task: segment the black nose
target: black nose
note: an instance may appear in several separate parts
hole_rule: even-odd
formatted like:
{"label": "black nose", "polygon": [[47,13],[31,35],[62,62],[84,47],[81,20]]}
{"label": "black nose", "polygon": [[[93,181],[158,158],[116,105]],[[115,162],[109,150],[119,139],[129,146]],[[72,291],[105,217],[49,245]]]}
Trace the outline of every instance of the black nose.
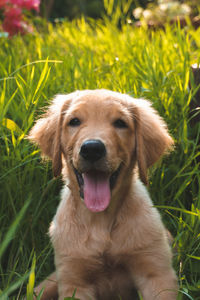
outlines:
{"label": "black nose", "polygon": [[106,152],[106,149],[104,144],[99,140],[86,140],[82,145],[80,151],[80,155],[85,159],[91,162],[94,162],[105,156]]}

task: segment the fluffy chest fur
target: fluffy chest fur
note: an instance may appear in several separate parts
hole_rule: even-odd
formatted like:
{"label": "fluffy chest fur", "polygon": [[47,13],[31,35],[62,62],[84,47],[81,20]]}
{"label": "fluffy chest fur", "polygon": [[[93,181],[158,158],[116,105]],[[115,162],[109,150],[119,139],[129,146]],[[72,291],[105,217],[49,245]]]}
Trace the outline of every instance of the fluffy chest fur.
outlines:
{"label": "fluffy chest fur", "polygon": [[[159,215],[157,211],[154,207],[145,188],[138,178],[133,183],[129,194],[125,194],[124,198],[120,199],[121,204],[117,211],[110,210],[94,214],[87,210],[83,202],[79,201],[77,206],[73,198],[69,189],[65,186],[62,192],[62,199],[50,228],[50,234],[55,250],[59,247],[59,253],[63,253],[63,255],[97,256],[101,256],[105,253],[109,253],[110,257],[118,257],[131,251],[132,254],[136,253],[144,248],[150,247],[158,238],[159,233],[163,239],[162,233],[164,229]],[[145,238],[140,237],[145,236]]]}
{"label": "fluffy chest fur", "polygon": [[[164,229],[157,211],[153,206],[146,189],[139,179],[135,179],[128,195],[121,199],[121,205],[117,212],[110,211],[93,214],[86,209],[84,203],[79,203],[77,207],[69,189],[65,186],[62,192],[62,199],[50,228],[50,234],[55,252],[55,264],[60,271],[67,264],[76,274],[76,269],[81,279],[81,285],[94,285],[97,300],[114,300],[120,295],[127,300],[137,299],[137,294],[135,288],[134,277],[131,270],[138,256],[159,246],[166,249],[167,239],[163,239]],[[72,278],[71,284],[76,285]]]}

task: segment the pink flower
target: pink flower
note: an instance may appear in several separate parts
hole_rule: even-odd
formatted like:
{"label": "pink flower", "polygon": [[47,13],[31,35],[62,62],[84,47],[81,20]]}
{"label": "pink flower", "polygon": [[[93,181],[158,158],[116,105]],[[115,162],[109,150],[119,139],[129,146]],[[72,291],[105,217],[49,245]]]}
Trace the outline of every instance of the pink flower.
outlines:
{"label": "pink flower", "polygon": [[21,8],[20,8],[16,6],[7,6],[4,12],[4,20],[2,25],[4,30],[4,31],[8,32],[10,36],[14,35],[18,33],[19,33],[23,34],[24,32],[23,25],[22,27],[23,19],[22,12]]}
{"label": "pink flower", "polygon": [[21,6],[24,1],[25,0],[9,0],[10,3],[14,5]]}
{"label": "pink flower", "polygon": [[[41,0],[23,0],[23,2],[22,7],[28,10],[32,10],[31,9],[38,11],[37,12],[39,11],[40,1]],[[21,0],[16,0],[19,1]]]}
{"label": "pink flower", "polygon": [[17,19],[21,19],[22,13],[22,12],[21,8],[20,8],[16,6],[9,6],[7,7],[6,8],[4,13],[5,17],[5,18],[9,18],[13,19],[11,18]]}
{"label": "pink flower", "polygon": [[3,29],[4,31],[9,33],[10,36],[12,36],[18,33],[20,33],[24,34],[24,30],[22,25],[22,21],[19,19],[12,19],[5,17],[3,24],[2,23]]}
{"label": "pink flower", "polygon": [[38,11],[39,11],[40,1],[41,0],[0,0],[0,8],[3,7],[1,8],[6,8],[7,4],[8,4],[13,7],[13,6],[26,9],[29,10],[33,10],[31,9]]}
{"label": "pink flower", "polygon": [[14,35],[18,33],[24,34],[27,32],[33,32],[33,28],[29,24],[24,21],[23,12],[22,10],[34,10],[39,11],[40,0],[0,0],[0,9],[3,9],[4,19],[2,26],[4,31],[8,32],[10,36]]}
{"label": "pink flower", "polygon": [[8,1],[9,0],[0,0],[0,9],[5,7]]}

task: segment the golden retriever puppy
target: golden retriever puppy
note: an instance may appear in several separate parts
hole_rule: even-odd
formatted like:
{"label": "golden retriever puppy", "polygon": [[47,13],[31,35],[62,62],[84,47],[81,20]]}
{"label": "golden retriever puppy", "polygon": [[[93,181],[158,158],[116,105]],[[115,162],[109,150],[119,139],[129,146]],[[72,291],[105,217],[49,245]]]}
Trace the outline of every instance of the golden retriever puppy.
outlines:
{"label": "golden retriever puppy", "polygon": [[68,95],[58,95],[55,99],[45,115],[37,121],[30,133],[29,138],[40,146],[42,153],[52,159],[54,176],[58,176],[62,173],[64,185],[61,195],[61,201],[49,230],[55,254],[56,273],[38,287],[37,292],[44,286],[43,299],[57,299],[61,300],[72,295],[76,288],[76,298],[83,300],[135,300],[134,287],[140,292],[144,300],[175,300],[177,295],[177,279],[171,264],[172,256],[166,231],[157,210],[153,205],[146,188],[147,182],[147,169],[152,165],[167,151],[172,147],[173,141],[167,130],[166,124],[146,100],[135,99],[125,94],[104,90],[85,90],[75,92]]}

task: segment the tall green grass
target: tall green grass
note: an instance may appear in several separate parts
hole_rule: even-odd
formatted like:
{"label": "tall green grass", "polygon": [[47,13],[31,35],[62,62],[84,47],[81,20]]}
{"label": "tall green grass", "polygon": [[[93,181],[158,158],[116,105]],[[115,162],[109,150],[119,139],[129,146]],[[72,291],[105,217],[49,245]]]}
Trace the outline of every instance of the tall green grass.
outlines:
{"label": "tall green grass", "polygon": [[[41,163],[39,150],[28,142],[26,136],[33,124],[34,119],[38,117],[53,96],[58,93],[68,93],[78,89],[87,89],[104,88],[127,93],[133,96],[150,99],[155,107],[167,122],[176,145],[174,152],[150,171],[150,184],[149,189],[154,203],[159,209],[163,217],[163,221],[173,234],[175,251],[174,264],[180,283],[179,299],[200,299],[200,167],[200,148],[199,144],[200,124],[191,127],[190,103],[193,99],[197,87],[193,83],[190,69],[191,63],[200,63],[200,28],[196,31],[188,25],[187,29],[167,26],[165,30],[149,31],[145,28],[135,28],[131,25],[122,24],[120,29],[113,22],[106,19],[102,21],[91,21],[88,25],[83,19],[75,22],[59,24],[54,27],[49,23],[40,33],[10,39],[0,38],[0,229],[0,299],[21,299],[27,292],[27,298],[31,299],[36,275],[36,283],[53,271],[53,253],[47,233],[49,224],[54,214],[59,201],[60,181],[53,179],[50,162]],[[192,85],[189,90],[189,79]]]}

